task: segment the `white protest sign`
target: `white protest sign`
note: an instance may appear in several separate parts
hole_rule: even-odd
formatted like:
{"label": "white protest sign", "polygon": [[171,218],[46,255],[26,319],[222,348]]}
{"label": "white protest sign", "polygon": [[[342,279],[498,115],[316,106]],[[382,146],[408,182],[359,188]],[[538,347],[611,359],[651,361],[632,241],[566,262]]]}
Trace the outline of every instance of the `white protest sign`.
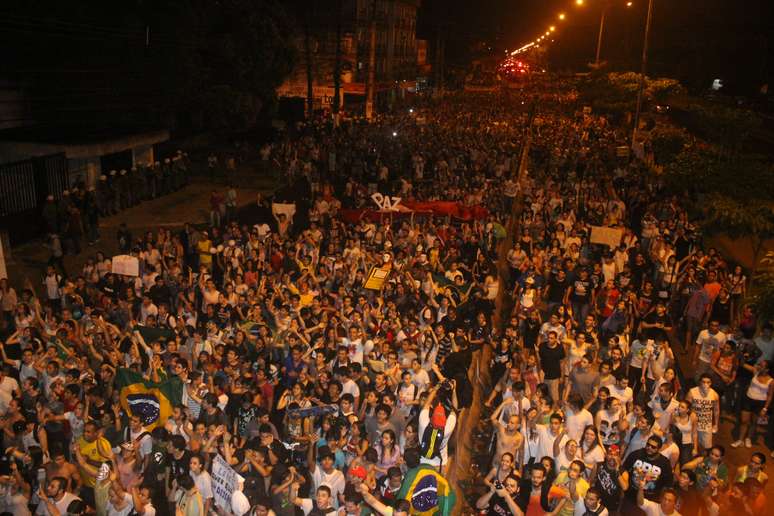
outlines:
{"label": "white protest sign", "polygon": [[231,501],[233,492],[239,490],[239,483],[244,481],[243,477],[236,473],[219,453],[213,460],[211,479],[212,479],[212,488],[215,506],[229,510],[231,509]]}
{"label": "white protest sign", "polygon": [[616,228],[599,226],[591,226],[591,233],[590,240],[592,244],[600,244],[607,245],[612,248],[616,248],[620,245],[624,230]]}
{"label": "white protest sign", "polygon": [[286,217],[291,222],[296,211],[296,205],[293,203],[272,203],[272,213],[277,216],[283,213]]}
{"label": "white protest sign", "polygon": [[137,257],[126,255],[117,255],[112,258],[112,273],[135,277],[139,276],[139,262]]}
{"label": "white protest sign", "polygon": [[403,198],[399,197],[395,197],[385,196],[378,192],[376,192],[371,195],[371,198],[375,203],[381,210],[390,211],[398,211],[398,206]]}

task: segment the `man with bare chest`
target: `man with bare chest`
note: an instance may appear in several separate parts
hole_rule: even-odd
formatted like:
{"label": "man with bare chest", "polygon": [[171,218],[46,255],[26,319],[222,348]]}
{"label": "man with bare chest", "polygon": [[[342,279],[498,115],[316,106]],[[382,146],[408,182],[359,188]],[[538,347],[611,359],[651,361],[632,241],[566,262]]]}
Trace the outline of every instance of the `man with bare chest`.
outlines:
{"label": "man with bare chest", "polygon": [[62,448],[56,445],[52,447],[51,456],[51,461],[45,465],[46,473],[46,478],[50,480],[56,477],[61,477],[66,479],[68,483],[68,491],[74,493],[78,493],[80,489],[81,481],[80,475],[77,467],[73,464],[67,461]]}

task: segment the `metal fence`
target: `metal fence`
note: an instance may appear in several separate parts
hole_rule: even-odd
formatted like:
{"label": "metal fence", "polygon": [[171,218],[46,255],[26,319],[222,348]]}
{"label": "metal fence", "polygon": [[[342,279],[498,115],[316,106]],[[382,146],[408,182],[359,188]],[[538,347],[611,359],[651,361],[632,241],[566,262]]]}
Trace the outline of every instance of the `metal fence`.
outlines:
{"label": "metal fence", "polygon": [[67,162],[64,153],[0,165],[0,227],[8,232],[11,244],[17,244],[37,237],[43,232],[43,226],[40,214],[43,203],[49,194],[59,199],[63,191],[69,188]]}

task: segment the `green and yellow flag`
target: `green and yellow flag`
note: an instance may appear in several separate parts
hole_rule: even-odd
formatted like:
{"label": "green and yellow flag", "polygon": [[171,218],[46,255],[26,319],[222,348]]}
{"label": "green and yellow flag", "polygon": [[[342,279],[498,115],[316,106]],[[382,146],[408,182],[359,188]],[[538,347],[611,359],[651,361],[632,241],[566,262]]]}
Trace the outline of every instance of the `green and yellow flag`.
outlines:
{"label": "green and yellow flag", "polygon": [[449,482],[432,467],[427,465],[421,465],[407,472],[397,498],[407,500],[410,504],[410,515],[429,516],[433,515],[444,516],[449,516],[456,502],[456,495]]}
{"label": "green and yellow flag", "polygon": [[120,398],[123,409],[129,414],[139,416],[147,430],[151,430],[157,426],[163,426],[168,418],[172,415],[172,407],[181,404],[183,388],[182,380],[175,376],[162,382],[153,382],[145,379],[141,374],[126,368],[119,368],[116,378],[116,384],[120,391]]}

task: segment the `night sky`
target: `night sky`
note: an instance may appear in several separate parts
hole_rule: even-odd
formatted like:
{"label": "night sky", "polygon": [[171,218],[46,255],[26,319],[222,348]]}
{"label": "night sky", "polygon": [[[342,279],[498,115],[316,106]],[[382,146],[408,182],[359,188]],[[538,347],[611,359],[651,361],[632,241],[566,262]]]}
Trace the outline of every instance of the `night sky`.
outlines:
{"label": "night sky", "polygon": [[[761,85],[771,80],[774,63],[774,3],[770,0],[746,0],[742,2],[727,0],[656,0],[651,37],[651,69],[653,74],[677,77],[695,91],[708,87],[713,77],[723,78],[727,87],[735,93],[750,94],[758,91]],[[583,7],[576,7],[573,0],[425,0],[420,11],[420,35],[432,40],[435,26],[442,24],[446,26],[448,59],[468,59],[471,42],[482,40],[501,50],[525,44],[554,24],[558,30],[555,44],[550,53],[550,64],[555,69],[583,70],[594,57],[600,13],[605,0],[586,0]],[[626,0],[615,0],[608,11],[602,56],[614,69],[638,69],[648,0],[635,0],[631,8],[625,8]],[[561,22],[556,18],[559,12],[567,13],[566,21]]]}

